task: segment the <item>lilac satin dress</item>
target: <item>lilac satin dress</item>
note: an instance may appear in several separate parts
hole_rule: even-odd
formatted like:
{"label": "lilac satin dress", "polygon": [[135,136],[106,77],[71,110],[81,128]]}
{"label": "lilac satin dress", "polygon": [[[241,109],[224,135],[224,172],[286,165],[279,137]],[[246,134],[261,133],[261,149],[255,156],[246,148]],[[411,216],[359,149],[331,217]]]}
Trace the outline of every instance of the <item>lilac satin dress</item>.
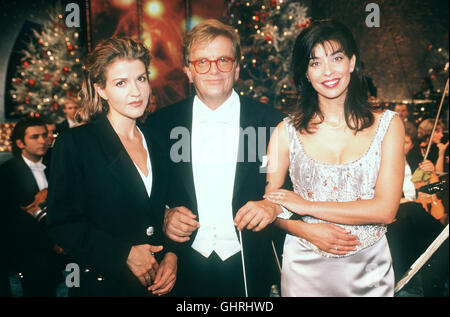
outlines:
{"label": "lilac satin dress", "polygon": [[[386,237],[386,226],[382,224],[352,225],[346,225],[336,224],[350,230],[352,234],[358,236],[360,243],[356,250],[348,253],[343,256],[331,254],[323,251],[304,239],[288,234],[284,244],[281,282],[282,296],[311,296],[322,297],[331,296],[335,297],[352,296],[394,296],[394,275],[391,256]],[[381,160],[381,144],[395,112],[387,110],[382,114],[376,133],[368,150],[363,156],[352,162],[337,165],[318,162],[309,157],[305,152],[295,129],[289,117],[284,119],[289,139],[289,149],[290,161],[289,172],[294,187],[294,191],[309,201],[325,201],[344,202],[369,199],[373,198]],[[306,215],[302,221],[309,223],[320,223],[327,222]]]}

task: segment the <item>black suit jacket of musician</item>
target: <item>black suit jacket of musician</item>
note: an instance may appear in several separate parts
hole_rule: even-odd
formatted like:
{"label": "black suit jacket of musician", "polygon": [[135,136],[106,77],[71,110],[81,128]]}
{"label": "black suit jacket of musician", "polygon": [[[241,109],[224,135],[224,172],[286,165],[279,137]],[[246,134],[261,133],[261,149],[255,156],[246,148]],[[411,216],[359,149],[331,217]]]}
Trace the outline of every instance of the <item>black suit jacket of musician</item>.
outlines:
{"label": "black suit jacket of musician", "polygon": [[[261,172],[262,155],[266,155],[266,148],[258,150],[258,144],[261,143],[267,147],[271,133],[283,117],[282,113],[268,106],[255,101],[246,97],[240,97],[240,125],[243,130],[255,128],[257,141],[250,143],[248,137],[240,138],[239,151],[245,151],[244,156],[240,152],[239,157],[245,157],[245,161],[238,161],[236,169],[232,206],[234,217],[239,209],[248,202],[261,200],[265,190],[266,178],[266,173]],[[170,163],[168,205],[171,207],[184,206],[198,216],[198,213],[190,152],[188,161],[173,162],[170,157],[170,152],[174,144],[180,140],[180,136],[170,134],[175,127],[183,127],[189,131],[189,152],[191,143],[190,137],[192,129],[193,103],[193,98],[189,98],[176,104],[163,108],[150,116],[145,126],[155,137],[165,149],[166,160]],[[271,226],[258,233],[247,230],[242,231],[249,296],[267,296],[271,285],[276,279],[276,268],[273,256],[271,252],[271,241],[273,230]],[[191,246],[198,232],[196,229],[188,242],[178,245],[178,253],[181,257]],[[258,127],[263,128],[264,133],[258,134]],[[256,160],[252,160],[253,152],[257,154]],[[186,268],[180,267],[179,272],[185,271]]]}
{"label": "black suit jacket of musician", "polygon": [[[23,269],[26,264],[30,262],[30,257],[39,256],[50,253],[53,245],[49,238],[44,226],[25,211],[19,208],[31,204],[34,200],[34,196],[40,191],[31,170],[21,156],[17,156],[4,163],[0,168],[0,174],[2,213],[3,230],[5,246],[13,257],[5,257],[12,262],[8,264],[14,266],[10,269],[17,270]],[[49,167],[44,171],[48,178]]]}
{"label": "black suit jacket of musician", "polygon": [[[54,172],[51,176],[49,184],[47,224],[51,235],[58,244],[84,268],[88,268],[93,280],[101,276],[102,285],[101,289],[92,289],[89,295],[141,295],[146,292],[131,273],[126,263],[131,247],[139,244],[163,245],[162,227],[166,181],[164,163],[160,158],[160,152],[156,147],[150,135],[145,134],[151,161],[153,181],[150,199],[147,193],[139,173],[105,115],[96,120],[82,126],[67,130],[56,142],[52,156],[52,168]],[[148,231],[151,226],[154,232]]]}

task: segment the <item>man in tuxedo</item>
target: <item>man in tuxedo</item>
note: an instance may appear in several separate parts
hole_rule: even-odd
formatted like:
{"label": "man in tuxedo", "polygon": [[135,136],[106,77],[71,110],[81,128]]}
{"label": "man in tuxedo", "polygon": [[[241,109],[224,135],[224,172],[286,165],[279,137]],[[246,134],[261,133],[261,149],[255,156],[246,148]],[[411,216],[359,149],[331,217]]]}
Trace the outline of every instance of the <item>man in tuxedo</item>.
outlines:
{"label": "man in tuxedo", "polygon": [[49,167],[51,164],[51,157],[52,151],[57,135],[57,128],[55,122],[49,117],[42,117],[42,120],[45,124],[47,131],[47,136],[46,140],[47,146],[47,151],[43,158],[43,163],[44,165]]}
{"label": "man in tuxedo", "polygon": [[66,117],[66,119],[62,122],[57,125],[57,132],[60,133],[64,132],[64,131],[77,125],[76,118],[76,114],[79,108],[78,100],[76,98],[72,97],[68,96],[70,97],[65,97],[65,99],[63,105],[63,111]]}
{"label": "man in tuxedo", "polygon": [[149,117],[146,126],[165,148],[165,154],[170,166],[168,178],[170,182],[170,187],[164,221],[164,229],[167,236],[178,244],[178,276],[175,292],[175,296],[245,296],[246,285],[249,296],[269,296],[270,286],[276,282],[277,270],[271,247],[272,226],[268,226],[282,212],[280,207],[262,199],[266,182],[264,160],[270,135],[274,128],[283,118],[281,113],[268,106],[237,94],[233,87],[239,76],[241,57],[239,39],[233,28],[215,20],[206,20],[194,27],[184,38],[184,70],[195,89],[196,96],[159,110]]}
{"label": "man in tuxedo", "polygon": [[408,104],[398,103],[395,105],[394,111],[398,113],[399,117],[405,122],[408,122],[409,118],[409,113]]}
{"label": "man in tuxedo", "polygon": [[24,296],[55,296],[58,272],[54,264],[55,254],[53,250],[54,246],[47,234],[45,226],[46,209],[45,205],[47,193],[47,182],[48,168],[41,162],[47,150],[47,130],[44,122],[37,118],[30,117],[20,120],[16,125],[12,133],[13,151],[14,157],[3,164],[0,168],[1,189],[2,215],[7,240],[5,244],[9,269],[22,274],[22,287]]}

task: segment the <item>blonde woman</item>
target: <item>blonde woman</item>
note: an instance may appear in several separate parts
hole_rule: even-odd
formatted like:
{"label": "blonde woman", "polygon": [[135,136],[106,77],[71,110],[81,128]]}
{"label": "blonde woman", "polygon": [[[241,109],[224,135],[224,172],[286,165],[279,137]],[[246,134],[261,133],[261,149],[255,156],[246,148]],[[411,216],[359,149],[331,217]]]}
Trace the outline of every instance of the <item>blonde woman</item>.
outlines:
{"label": "blonde woman", "polygon": [[80,288],[71,288],[72,295],[91,296],[132,296],[163,295],[170,291],[176,282],[177,256],[165,249],[161,227],[164,208],[165,175],[163,161],[150,135],[143,135],[136,122],[143,114],[150,98],[150,87],[148,79],[148,69],[151,57],[148,51],[142,44],[127,38],[110,38],[99,43],[89,55],[85,67],[85,76],[82,89],[82,104],[79,115],[87,124],[66,131],[55,145],[53,163],[54,172],[50,178],[48,200],[48,223],[50,234],[81,267]]}

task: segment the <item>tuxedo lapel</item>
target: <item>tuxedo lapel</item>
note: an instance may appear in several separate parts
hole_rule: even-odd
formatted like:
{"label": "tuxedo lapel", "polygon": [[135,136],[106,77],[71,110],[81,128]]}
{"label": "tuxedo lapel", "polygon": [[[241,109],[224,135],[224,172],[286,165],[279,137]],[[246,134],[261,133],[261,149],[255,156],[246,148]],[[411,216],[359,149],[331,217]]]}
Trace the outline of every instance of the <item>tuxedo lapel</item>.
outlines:
{"label": "tuxedo lapel", "polygon": [[39,188],[32,172],[30,168],[25,162],[21,156],[17,158],[18,160],[18,167],[19,171],[17,175],[19,179],[20,179],[18,183],[21,184],[21,185],[23,189],[23,193],[22,193],[24,197],[30,197],[34,196],[38,191],[39,193]]}
{"label": "tuxedo lapel", "polygon": [[[251,105],[245,102],[245,101],[242,97],[240,100],[240,129],[241,127],[240,133],[238,153],[238,159],[236,169],[234,186],[233,191],[233,206],[235,200],[238,199],[239,195],[247,177],[249,177],[248,174],[252,163],[248,163],[249,151],[249,147],[253,147],[256,152],[256,144],[249,144],[248,139],[243,137],[242,134],[247,127],[256,128],[257,126],[257,121],[255,118],[255,112],[251,110]],[[233,210],[234,215],[238,210]]]}
{"label": "tuxedo lapel", "polygon": [[104,115],[94,123],[97,125],[96,130],[98,132],[97,136],[99,139],[99,143],[106,158],[108,172],[121,185],[120,187],[129,192],[132,197],[138,201],[144,197],[148,197],[145,187],[139,174],[133,162],[129,156],[116,133],[106,117]]}
{"label": "tuxedo lapel", "polygon": [[195,186],[193,177],[192,160],[192,132],[193,110],[193,98],[189,98],[183,108],[183,112],[180,116],[179,126],[184,127],[188,130],[189,134],[189,160],[186,162],[180,162],[176,164],[179,170],[178,171],[184,186],[193,205],[196,207],[194,213],[197,213],[197,203],[195,190]]}

